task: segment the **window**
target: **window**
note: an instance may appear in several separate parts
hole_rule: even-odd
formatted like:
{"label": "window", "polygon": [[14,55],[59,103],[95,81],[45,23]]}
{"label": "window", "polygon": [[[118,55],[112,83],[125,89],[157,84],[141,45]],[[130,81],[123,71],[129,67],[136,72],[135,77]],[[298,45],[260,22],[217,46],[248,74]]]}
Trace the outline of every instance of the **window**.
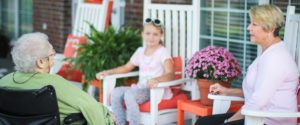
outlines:
{"label": "window", "polygon": [[1,0],[0,3],[0,29],[11,39],[12,39],[16,38],[22,34],[29,32],[30,32],[33,30],[32,25],[32,0]]}
{"label": "window", "polygon": [[14,17],[15,13],[15,5],[14,1],[10,0],[2,0],[1,3],[1,21],[0,26],[1,32],[4,32],[8,37],[13,38],[15,34],[14,33],[15,27],[14,29],[15,25],[15,15]]}
{"label": "window", "polygon": [[[257,46],[250,42],[248,33],[247,28],[249,21],[248,11],[250,7],[258,4],[260,2],[257,0],[243,0],[245,1],[237,0],[207,0],[201,1],[200,14],[201,12],[200,23],[200,48],[203,48],[209,45],[214,45],[224,47],[228,49],[238,60],[243,70],[243,76],[244,76],[248,67],[257,56],[258,50]],[[237,81],[232,85],[236,87],[241,87],[243,77]]]}
{"label": "window", "polygon": [[270,3],[274,4],[280,7],[285,14],[286,12],[286,10],[288,5],[292,5],[296,7],[296,13],[300,13],[300,0],[270,0]]}
{"label": "window", "polygon": [[[298,0],[271,0],[270,3],[274,4],[281,8],[281,11],[282,9],[283,13],[286,13],[287,11],[287,6],[290,5],[294,6],[296,7],[296,11],[294,12],[299,13],[300,13],[300,1]],[[284,33],[284,29],[285,28],[281,29],[280,34],[281,38],[285,38],[283,37]]]}
{"label": "window", "polygon": [[33,31],[32,22],[33,24],[32,18],[33,20],[32,15],[32,0],[19,0],[19,9],[18,7],[19,15],[19,35]]}

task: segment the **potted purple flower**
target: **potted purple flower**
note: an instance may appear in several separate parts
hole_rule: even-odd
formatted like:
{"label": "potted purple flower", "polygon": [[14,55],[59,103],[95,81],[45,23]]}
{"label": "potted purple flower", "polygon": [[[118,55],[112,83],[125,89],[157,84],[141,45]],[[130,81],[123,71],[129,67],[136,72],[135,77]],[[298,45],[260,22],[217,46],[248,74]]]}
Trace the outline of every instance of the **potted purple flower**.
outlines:
{"label": "potted purple flower", "polygon": [[187,65],[186,72],[187,75],[192,78],[197,79],[197,83],[200,91],[201,100],[202,104],[207,105],[212,105],[212,101],[207,98],[207,95],[209,90],[209,86],[217,82],[224,86],[229,87],[230,87],[232,81],[237,80],[241,75],[242,70],[238,62],[234,56],[225,49],[226,48],[213,46],[209,46],[203,49],[202,49],[194,54],[192,58],[189,61]]}

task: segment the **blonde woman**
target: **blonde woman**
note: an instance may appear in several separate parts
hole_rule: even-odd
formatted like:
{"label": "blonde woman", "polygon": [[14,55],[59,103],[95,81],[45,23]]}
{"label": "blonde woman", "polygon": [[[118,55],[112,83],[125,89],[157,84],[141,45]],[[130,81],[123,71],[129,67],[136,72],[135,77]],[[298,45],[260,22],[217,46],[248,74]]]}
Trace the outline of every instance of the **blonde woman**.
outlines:
{"label": "blonde woman", "polygon": [[[249,12],[251,21],[248,27],[248,31],[250,32],[250,38],[252,42],[258,45],[262,48],[262,54],[257,57],[248,68],[247,73],[243,81],[243,88],[241,89],[225,88],[216,83],[210,87],[210,92],[213,94],[219,94],[223,95],[244,97],[245,103],[242,108],[251,110],[283,112],[297,112],[297,94],[298,77],[299,75],[297,66],[285,45],[279,36],[279,31],[284,23],[284,19],[282,11],[276,5],[259,5],[251,8]],[[196,125],[244,125],[244,117],[239,110],[238,112],[204,117],[201,117],[197,120]],[[266,118],[265,123],[267,125],[296,125],[297,119],[293,118]]]}

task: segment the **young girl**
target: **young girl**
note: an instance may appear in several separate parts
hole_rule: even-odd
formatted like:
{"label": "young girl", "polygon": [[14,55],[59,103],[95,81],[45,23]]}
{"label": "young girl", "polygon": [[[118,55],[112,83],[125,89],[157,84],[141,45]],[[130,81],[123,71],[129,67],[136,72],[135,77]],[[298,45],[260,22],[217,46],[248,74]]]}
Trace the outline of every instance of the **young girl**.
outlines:
{"label": "young girl", "polygon": [[[116,118],[116,125],[126,125],[126,119],[129,121],[130,125],[140,125],[140,113],[138,104],[141,104],[149,100],[150,100],[150,89],[157,86],[161,82],[169,81],[174,79],[174,75],[173,62],[170,55],[167,50],[162,44],[161,39],[163,35],[163,29],[160,20],[147,18],[145,21],[143,28],[142,37],[145,43],[143,47],[139,47],[132,56],[130,60],[126,64],[119,67],[97,73],[96,77],[99,79],[102,77],[113,74],[124,73],[130,72],[137,66],[139,66],[139,82],[130,86],[132,87],[118,87],[113,90],[111,97],[111,104],[113,112]],[[165,88],[163,99],[171,99],[173,95],[170,88]],[[127,108],[125,109],[123,105],[123,100],[125,103]]]}

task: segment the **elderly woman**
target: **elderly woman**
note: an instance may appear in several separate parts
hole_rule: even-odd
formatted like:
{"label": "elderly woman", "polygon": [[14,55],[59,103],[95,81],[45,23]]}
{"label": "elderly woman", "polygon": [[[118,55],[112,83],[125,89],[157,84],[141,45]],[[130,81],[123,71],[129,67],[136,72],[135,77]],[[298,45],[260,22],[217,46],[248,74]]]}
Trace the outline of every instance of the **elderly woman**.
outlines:
{"label": "elderly woman", "polygon": [[[225,88],[218,84],[215,84],[210,87],[210,92],[213,94],[218,94],[232,96],[239,96],[245,98],[245,105],[241,108],[245,109],[275,112],[297,112],[297,101],[296,96],[299,74],[297,69],[298,69],[294,61],[285,45],[279,36],[279,31],[284,23],[284,19],[282,11],[276,5],[260,5],[251,8],[249,12],[251,21],[248,27],[250,34],[250,38],[252,42],[259,45],[262,49],[262,54],[257,57],[249,67],[246,75],[243,81],[243,89],[231,88]],[[244,117],[239,110],[238,112],[204,117],[199,118],[196,123],[198,125],[244,125]],[[264,121],[266,125],[296,125],[296,118],[268,118]]]}
{"label": "elderly woman", "polygon": [[0,87],[7,87],[19,89],[38,89],[44,87],[42,86],[51,85],[55,88],[58,101],[61,122],[68,114],[81,112],[84,116],[87,121],[89,125],[100,125],[113,124],[112,120],[111,115],[107,115],[107,110],[98,102],[86,93],[75,87],[70,83],[68,81],[57,75],[50,75],[49,73],[50,69],[53,64],[53,59],[55,52],[52,46],[48,41],[48,37],[42,33],[30,33],[22,36],[18,39],[12,51],[12,57],[15,64],[16,71],[7,75],[0,80]]}

